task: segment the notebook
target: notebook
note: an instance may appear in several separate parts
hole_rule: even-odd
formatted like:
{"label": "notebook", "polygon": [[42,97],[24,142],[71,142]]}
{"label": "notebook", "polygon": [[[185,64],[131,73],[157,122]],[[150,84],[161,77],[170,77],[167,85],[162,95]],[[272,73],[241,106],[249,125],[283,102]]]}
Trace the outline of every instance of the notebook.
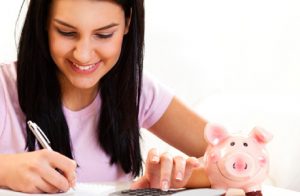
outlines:
{"label": "notebook", "polygon": [[[48,195],[55,196],[92,196],[107,195],[112,192],[115,191],[116,191],[116,187],[113,185],[97,184],[77,183],[75,189],[76,190],[71,189],[67,192],[63,193],[51,194],[34,194],[34,196],[44,196]],[[22,193],[13,191],[6,189],[0,189],[0,196],[32,196],[32,194]]]}

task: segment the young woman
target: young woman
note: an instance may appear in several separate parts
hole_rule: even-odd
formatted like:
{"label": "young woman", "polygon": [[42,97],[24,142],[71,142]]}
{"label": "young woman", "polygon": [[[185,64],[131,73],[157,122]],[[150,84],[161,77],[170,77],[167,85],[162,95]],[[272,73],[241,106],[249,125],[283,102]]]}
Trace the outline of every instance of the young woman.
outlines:
{"label": "young woman", "polygon": [[[11,64],[2,64],[0,70],[0,185],[17,191],[34,193],[66,191],[77,182],[89,182],[130,180],[140,174],[142,163],[139,141],[141,127],[146,128],[165,141],[192,157],[185,159],[179,156],[173,158],[167,153],[160,154],[154,149],[149,152],[144,174],[131,186],[135,188],[154,187],[166,190],[171,187],[180,187],[193,185],[208,185],[205,177],[195,180],[190,177],[194,168],[200,166],[196,157],[202,156],[206,146],[203,136],[203,129],[206,122],[185,106],[161,85],[143,74],[144,14],[143,0],[31,0],[29,6],[20,38],[17,63]],[[38,124],[50,141],[53,150],[42,150],[26,123],[30,120]]]}

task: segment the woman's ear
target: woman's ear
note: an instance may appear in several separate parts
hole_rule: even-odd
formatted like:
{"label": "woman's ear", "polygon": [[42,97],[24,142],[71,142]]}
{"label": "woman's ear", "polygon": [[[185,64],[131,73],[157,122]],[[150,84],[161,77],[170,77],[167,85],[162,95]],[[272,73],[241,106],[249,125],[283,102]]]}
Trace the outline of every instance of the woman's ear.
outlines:
{"label": "woman's ear", "polygon": [[131,22],[132,12],[132,7],[130,10],[130,16],[125,18],[125,28],[124,35],[128,33],[129,31],[130,26]]}

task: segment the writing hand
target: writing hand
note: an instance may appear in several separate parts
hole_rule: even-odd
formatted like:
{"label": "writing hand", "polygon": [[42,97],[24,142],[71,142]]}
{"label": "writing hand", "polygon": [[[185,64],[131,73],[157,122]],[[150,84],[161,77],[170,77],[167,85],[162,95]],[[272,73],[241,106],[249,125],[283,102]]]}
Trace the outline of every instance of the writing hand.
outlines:
{"label": "writing hand", "polygon": [[38,151],[15,154],[3,155],[3,159],[1,160],[5,161],[4,167],[6,175],[4,175],[3,184],[4,186],[16,191],[30,193],[52,193],[63,192],[68,191],[70,187],[74,187],[76,180],[76,175],[75,171],[76,167],[76,162],[61,154],[54,151],[43,149],[45,150],[38,150]]}

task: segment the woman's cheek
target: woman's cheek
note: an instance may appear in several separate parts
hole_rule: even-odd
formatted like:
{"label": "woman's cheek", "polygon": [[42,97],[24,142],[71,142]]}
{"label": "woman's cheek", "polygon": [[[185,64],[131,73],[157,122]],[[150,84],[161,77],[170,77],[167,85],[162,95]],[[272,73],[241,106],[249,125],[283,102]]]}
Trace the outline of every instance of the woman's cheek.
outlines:
{"label": "woman's cheek", "polygon": [[100,53],[101,53],[102,60],[107,61],[114,65],[118,60],[120,56],[122,46],[122,42],[118,40],[113,42],[112,42],[108,44],[103,45],[103,46]]}

